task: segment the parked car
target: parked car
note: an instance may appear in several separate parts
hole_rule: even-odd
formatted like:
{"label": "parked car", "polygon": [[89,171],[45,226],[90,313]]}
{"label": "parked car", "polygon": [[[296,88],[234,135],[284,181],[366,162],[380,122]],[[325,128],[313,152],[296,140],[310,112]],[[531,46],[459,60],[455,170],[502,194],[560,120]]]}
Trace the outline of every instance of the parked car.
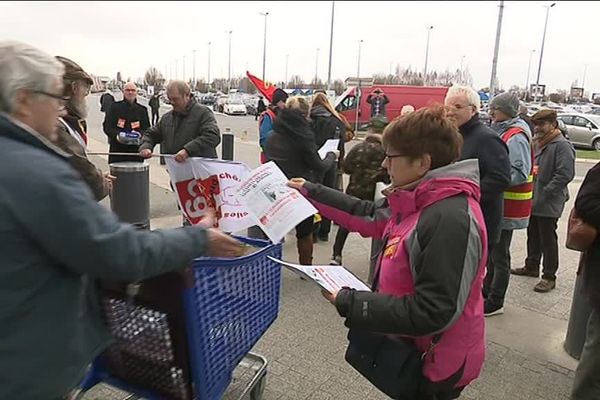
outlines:
{"label": "parked car", "polygon": [[581,147],[591,148],[596,150],[600,150],[600,116],[588,114],[570,113],[558,114],[558,119],[566,125],[570,141],[576,146]]}
{"label": "parked car", "polygon": [[223,109],[223,113],[229,115],[247,115],[247,109],[241,98],[229,98],[225,101]]}

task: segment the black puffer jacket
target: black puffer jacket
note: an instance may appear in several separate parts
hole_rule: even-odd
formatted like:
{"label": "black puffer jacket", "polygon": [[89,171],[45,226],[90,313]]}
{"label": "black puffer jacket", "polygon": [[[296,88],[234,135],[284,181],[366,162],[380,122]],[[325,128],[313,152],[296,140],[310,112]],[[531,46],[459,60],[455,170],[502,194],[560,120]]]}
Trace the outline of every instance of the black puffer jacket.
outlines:
{"label": "black puffer jacket", "polygon": [[[588,171],[577,195],[575,203],[575,208],[579,217],[585,222],[593,226],[600,232],[600,162]],[[600,240],[598,237],[589,250],[584,252],[582,261],[584,285],[592,306],[600,313]]]}
{"label": "black puffer jacket", "polygon": [[334,153],[328,153],[323,161],[318,154],[314,134],[311,129],[309,122],[300,111],[292,109],[284,109],[279,112],[273,126],[273,132],[266,141],[265,152],[268,160],[275,162],[288,178],[300,177],[313,182],[334,164],[336,157]]}

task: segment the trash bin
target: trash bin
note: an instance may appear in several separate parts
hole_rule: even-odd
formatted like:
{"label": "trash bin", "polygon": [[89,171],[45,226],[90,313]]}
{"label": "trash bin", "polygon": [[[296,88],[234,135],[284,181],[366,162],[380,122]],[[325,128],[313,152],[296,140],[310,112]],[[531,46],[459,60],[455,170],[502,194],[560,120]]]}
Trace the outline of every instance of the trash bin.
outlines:
{"label": "trash bin", "polygon": [[[592,309],[583,290],[583,280],[581,274],[578,273],[575,284],[571,309],[566,338],[564,344],[565,351],[572,357],[579,360],[582,352],[586,337],[587,325]],[[582,261],[580,258],[580,264]]]}
{"label": "trash bin", "polygon": [[118,162],[109,165],[111,175],[116,176],[110,197],[111,210],[116,214],[121,221],[129,223],[141,229],[150,229],[149,212],[149,165],[145,162]]}

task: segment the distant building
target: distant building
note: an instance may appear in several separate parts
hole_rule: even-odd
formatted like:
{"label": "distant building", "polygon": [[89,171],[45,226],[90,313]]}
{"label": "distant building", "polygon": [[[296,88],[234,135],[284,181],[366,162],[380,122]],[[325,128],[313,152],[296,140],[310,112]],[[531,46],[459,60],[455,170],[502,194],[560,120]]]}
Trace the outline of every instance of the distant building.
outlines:
{"label": "distant building", "polygon": [[107,86],[111,79],[109,77],[103,76],[99,76],[91,75],[92,78],[94,82],[92,86],[91,87],[91,93],[95,93],[102,92],[106,90]]}

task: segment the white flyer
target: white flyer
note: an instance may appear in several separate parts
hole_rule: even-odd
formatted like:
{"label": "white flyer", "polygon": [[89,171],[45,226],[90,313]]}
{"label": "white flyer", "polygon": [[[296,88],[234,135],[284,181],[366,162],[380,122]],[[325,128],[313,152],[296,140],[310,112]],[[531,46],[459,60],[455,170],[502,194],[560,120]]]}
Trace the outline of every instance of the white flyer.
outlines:
{"label": "white flyer", "polygon": [[278,242],[290,231],[302,221],[318,212],[297,190],[287,186],[288,179],[274,162],[269,162],[254,169],[240,185],[238,191],[239,200],[256,218],[258,224],[273,243]]}
{"label": "white flyer", "polygon": [[328,152],[336,152],[338,149],[339,144],[340,140],[338,139],[330,139],[325,142],[325,143],[318,151],[318,153],[321,158],[321,159],[325,159]]}
{"label": "white flyer", "polygon": [[284,266],[293,272],[301,276],[308,278],[330,293],[336,292],[345,287],[362,291],[372,291],[368,286],[343,266],[323,265],[299,265],[290,263],[268,256],[268,258]]}

